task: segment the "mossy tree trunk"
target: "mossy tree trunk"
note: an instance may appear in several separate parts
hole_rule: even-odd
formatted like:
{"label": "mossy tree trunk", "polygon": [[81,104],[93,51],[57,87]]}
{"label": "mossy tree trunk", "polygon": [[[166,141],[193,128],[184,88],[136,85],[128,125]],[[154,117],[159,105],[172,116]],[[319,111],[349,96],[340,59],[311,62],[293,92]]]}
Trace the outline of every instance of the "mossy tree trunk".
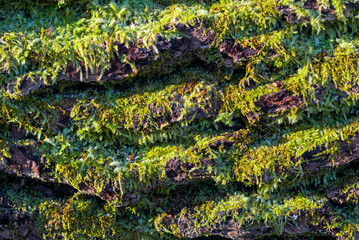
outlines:
{"label": "mossy tree trunk", "polygon": [[353,0],[219,0],[197,1],[193,0],[99,1],[44,0],[0,1],[0,239],[293,239],[359,239],[359,113],[358,24],[359,3]]}

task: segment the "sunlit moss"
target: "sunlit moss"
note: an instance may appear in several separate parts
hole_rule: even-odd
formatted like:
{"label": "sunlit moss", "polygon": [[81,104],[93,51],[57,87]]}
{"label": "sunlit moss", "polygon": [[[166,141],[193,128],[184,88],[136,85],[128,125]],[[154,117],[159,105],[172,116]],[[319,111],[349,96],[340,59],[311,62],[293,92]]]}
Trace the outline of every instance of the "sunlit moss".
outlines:
{"label": "sunlit moss", "polygon": [[[77,194],[61,199],[40,197],[37,193],[4,187],[15,208],[39,216],[44,236],[69,239],[107,239],[111,237],[123,239],[161,239],[183,237],[182,226],[175,222],[169,225],[166,219],[170,214],[176,220],[190,216],[193,231],[205,231],[202,235],[211,235],[209,230],[232,221],[247,230],[261,223],[271,228],[269,235],[282,235],[285,223],[296,224],[293,217],[299,211],[316,226],[323,225],[323,229],[335,235],[351,239],[359,229],[357,194],[350,190],[359,188],[355,163],[338,167],[336,162],[349,144],[357,144],[359,114],[357,102],[359,94],[358,67],[358,12],[352,0],[317,0],[315,8],[304,1],[276,0],[186,0],[106,1],[74,0],[0,1],[0,162],[5,168],[12,157],[11,146],[34,146],[37,150],[28,157],[47,166],[49,176],[80,191],[91,185],[91,196]],[[206,34],[213,34],[214,38],[205,49],[192,51],[168,65],[173,59],[171,50],[155,55],[155,60],[141,72],[131,63],[133,72],[117,82],[72,82],[59,78],[69,64],[84,69],[82,81],[86,74],[101,74],[110,68],[110,61],[126,62],[115,43],[148,49],[162,36],[166,39],[185,37],[172,27],[179,23],[194,26],[200,23]],[[44,88],[25,96],[8,92],[8,83],[16,78],[18,88],[24,76],[44,80]],[[344,205],[332,204],[325,190],[332,187],[345,197]],[[330,162],[325,169],[306,171],[305,164]],[[320,215],[320,209],[331,205],[334,218],[330,220]],[[125,194],[135,194],[139,199],[125,208]],[[107,202],[101,193],[110,188],[118,194]],[[184,178],[177,181],[170,173],[172,167]],[[227,42],[232,48],[234,57],[222,49]],[[255,54],[244,55],[245,50],[253,50]],[[283,7],[290,15],[280,12]],[[179,166],[168,166],[172,162]]]}

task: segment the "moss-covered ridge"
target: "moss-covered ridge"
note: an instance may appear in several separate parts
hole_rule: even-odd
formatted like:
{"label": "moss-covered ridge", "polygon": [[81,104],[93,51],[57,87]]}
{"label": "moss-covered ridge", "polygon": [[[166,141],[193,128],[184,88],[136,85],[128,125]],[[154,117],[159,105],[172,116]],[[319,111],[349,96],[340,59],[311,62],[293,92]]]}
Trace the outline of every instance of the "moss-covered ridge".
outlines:
{"label": "moss-covered ridge", "polygon": [[228,0],[218,1],[51,1],[0,1],[0,159],[2,206],[8,223],[0,222],[0,236],[9,239],[9,233],[20,238],[40,237],[74,239],[170,239],[220,236],[234,239],[328,237],[354,239],[358,231],[358,111],[357,26],[358,2],[345,0],[273,1]]}

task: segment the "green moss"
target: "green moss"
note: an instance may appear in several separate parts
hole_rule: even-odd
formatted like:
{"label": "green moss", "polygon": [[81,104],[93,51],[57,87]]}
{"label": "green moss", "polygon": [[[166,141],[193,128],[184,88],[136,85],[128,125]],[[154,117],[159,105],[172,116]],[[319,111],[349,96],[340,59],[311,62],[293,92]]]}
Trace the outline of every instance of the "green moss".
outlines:
{"label": "green moss", "polygon": [[[348,145],[357,144],[358,124],[358,23],[356,1],[338,0],[318,0],[315,8],[305,1],[279,0],[164,1],[160,0],[132,1],[46,0],[0,1],[0,138],[0,160],[4,163],[11,158],[10,147],[14,145],[36,145],[39,152],[30,157],[38,161],[43,155],[51,176],[81,191],[85,186],[93,188],[92,194],[100,196],[110,188],[119,194],[107,202],[77,193],[64,199],[48,198],[27,190],[6,188],[6,194],[17,209],[39,215],[43,233],[53,238],[78,239],[108,239],[112,236],[123,239],[174,239],[185,236],[181,220],[186,219],[192,230],[203,235],[212,235],[209,231],[232,222],[245,231],[263,225],[270,228],[269,236],[282,235],[285,224],[296,226],[293,216],[299,212],[314,226],[319,226],[335,235],[351,239],[359,229],[357,197],[350,189],[358,189],[356,164],[338,166],[336,162]],[[110,68],[110,61],[126,62],[115,42],[148,49],[161,35],[166,39],[185,37],[171,27],[179,23],[193,25],[200,22],[206,34],[213,34],[214,38],[205,49],[190,51],[176,59],[170,50],[162,52],[140,70],[131,62],[133,73],[116,82],[70,82],[66,79],[58,80],[69,64],[85,69],[81,74],[101,74]],[[42,78],[44,89],[24,96],[8,93],[8,83],[16,78],[19,89],[22,77]],[[328,200],[325,190],[331,187],[346,197],[346,202],[341,205]],[[305,169],[306,164],[317,164],[332,161],[325,169],[309,171]],[[184,178],[180,181],[174,178],[168,165],[170,161],[180,164],[172,172]],[[334,218],[330,220],[319,211],[331,205]],[[125,203],[125,194],[135,194],[139,201]],[[225,49],[226,43],[235,44],[232,49]],[[169,225],[169,216],[174,217]]]}

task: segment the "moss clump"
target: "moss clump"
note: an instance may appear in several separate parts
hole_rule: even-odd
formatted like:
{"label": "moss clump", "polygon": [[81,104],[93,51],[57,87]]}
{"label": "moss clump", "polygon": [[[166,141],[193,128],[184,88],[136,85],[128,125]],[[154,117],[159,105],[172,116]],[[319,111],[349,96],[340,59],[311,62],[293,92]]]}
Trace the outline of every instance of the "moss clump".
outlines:
{"label": "moss clump", "polygon": [[[358,196],[358,161],[359,157],[358,110],[359,83],[357,62],[358,52],[358,2],[348,0],[230,0],[142,1],[72,0],[0,1],[0,151],[1,191],[6,212],[19,212],[38,227],[37,236],[52,239],[170,239],[220,236],[235,239],[337,237],[351,240],[359,233]],[[17,221],[13,215],[11,224],[0,230],[1,238]]]}

